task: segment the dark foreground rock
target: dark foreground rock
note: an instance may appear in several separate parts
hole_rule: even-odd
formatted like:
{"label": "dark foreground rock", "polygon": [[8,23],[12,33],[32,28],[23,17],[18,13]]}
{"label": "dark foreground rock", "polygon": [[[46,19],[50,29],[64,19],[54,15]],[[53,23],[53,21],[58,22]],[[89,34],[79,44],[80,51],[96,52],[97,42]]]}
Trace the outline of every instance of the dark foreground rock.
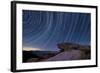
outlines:
{"label": "dark foreground rock", "polygon": [[49,58],[54,56],[60,52],[54,51],[23,51],[23,62],[37,62],[42,61]]}

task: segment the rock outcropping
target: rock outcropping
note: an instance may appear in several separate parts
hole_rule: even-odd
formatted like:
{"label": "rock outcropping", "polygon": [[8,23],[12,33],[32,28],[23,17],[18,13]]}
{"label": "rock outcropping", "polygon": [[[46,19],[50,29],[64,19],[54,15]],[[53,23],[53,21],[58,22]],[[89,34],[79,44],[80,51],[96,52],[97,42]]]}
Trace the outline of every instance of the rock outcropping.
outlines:
{"label": "rock outcropping", "polygon": [[77,44],[73,43],[75,44],[71,43],[59,43],[61,44],[57,44],[57,45],[60,50],[60,52],[62,52],[74,50],[79,50],[83,53],[81,55],[83,56],[80,58],[85,59],[90,59],[91,57],[91,50],[89,45],[83,45]]}

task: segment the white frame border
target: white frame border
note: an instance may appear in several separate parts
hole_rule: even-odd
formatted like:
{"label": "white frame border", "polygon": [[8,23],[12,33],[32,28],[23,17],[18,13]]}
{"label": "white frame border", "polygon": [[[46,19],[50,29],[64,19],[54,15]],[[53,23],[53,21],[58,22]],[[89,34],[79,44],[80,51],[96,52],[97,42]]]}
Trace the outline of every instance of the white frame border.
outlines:
{"label": "white frame border", "polygon": [[[33,69],[46,68],[61,67],[68,67],[79,66],[92,65],[96,65],[96,45],[95,40],[96,42],[96,35],[95,37],[96,31],[96,27],[95,23],[96,25],[96,19],[95,21],[96,17],[96,9],[94,8],[95,9],[91,8],[86,8],[76,7],[72,8],[74,7],[56,6],[49,5],[51,6],[49,6],[45,5],[47,6],[43,5],[36,5],[32,4],[34,5],[29,4],[31,5],[25,4],[17,4],[16,7],[17,7],[16,10],[17,11],[16,14],[17,14],[16,18],[17,22],[16,20],[17,32],[16,30],[17,38],[17,43],[16,47],[17,45],[16,49],[17,53],[16,51],[16,64],[17,68],[16,68],[17,70],[28,69]],[[43,62],[35,63],[37,62],[33,63],[22,63],[22,12],[23,8],[25,10],[39,10],[50,11],[54,11],[69,12],[78,12],[87,13],[91,13],[91,41],[92,39],[91,44],[91,60],[87,60],[71,61],[65,61],[61,62],[63,61],[55,62]]]}

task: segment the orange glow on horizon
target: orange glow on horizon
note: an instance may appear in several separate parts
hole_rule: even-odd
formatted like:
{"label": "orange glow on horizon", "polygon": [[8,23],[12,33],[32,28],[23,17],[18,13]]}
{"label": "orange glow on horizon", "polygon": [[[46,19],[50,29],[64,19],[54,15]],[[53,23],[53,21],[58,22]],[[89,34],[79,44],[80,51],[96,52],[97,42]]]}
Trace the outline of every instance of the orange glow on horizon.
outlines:
{"label": "orange glow on horizon", "polygon": [[26,51],[34,51],[38,50],[42,51],[42,49],[36,48],[24,47],[23,50]]}

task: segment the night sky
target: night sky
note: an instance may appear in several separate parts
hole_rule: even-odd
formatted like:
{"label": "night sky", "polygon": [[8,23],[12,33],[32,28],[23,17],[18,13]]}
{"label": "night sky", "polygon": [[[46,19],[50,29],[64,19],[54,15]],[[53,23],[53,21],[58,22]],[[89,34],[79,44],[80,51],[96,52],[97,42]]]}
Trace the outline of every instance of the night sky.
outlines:
{"label": "night sky", "polygon": [[26,49],[27,49],[27,50],[31,48],[31,50],[49,50],[54,51],[58,50],[57,45],[58,43],[67,42],[80,43],[78,44],[88,45],[90,44],[91,28],[91,15],[88,13],[80,13],[62,12],[46,11],[37,11],[27,10],[23,10],[23,33],[22,31],[23,35],[23,50]]}

